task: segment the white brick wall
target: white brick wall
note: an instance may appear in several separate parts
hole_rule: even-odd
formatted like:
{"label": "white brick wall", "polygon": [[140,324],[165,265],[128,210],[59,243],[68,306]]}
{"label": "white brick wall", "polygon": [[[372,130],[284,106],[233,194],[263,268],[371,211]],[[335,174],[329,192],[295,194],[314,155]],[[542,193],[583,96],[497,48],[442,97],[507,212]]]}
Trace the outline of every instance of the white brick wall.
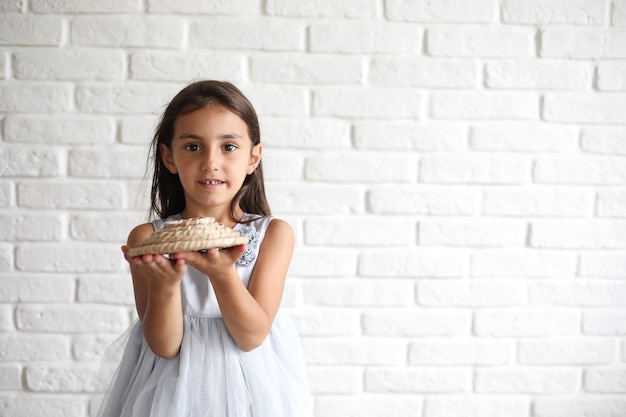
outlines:
{"label": "white brick wall", "polygon": [[390,0],[250,1],[132,0],[0,0],[0,393],[0,413],[3,417],[50,416],[93,417],[104,382],[98,371],[105,348],[135,319],[131,283],[119,249],[131,226],[144,220],[147,207],[145,169],[147,149],[157,118],[172,95],[193,78],[214,78],[236,82],[253,101],[261,118],[268,193],[275,213],[293,224],[298,241],[283,302],[301,331],[317,417],[622,417],[626,415],[626,4],[623,0]]}

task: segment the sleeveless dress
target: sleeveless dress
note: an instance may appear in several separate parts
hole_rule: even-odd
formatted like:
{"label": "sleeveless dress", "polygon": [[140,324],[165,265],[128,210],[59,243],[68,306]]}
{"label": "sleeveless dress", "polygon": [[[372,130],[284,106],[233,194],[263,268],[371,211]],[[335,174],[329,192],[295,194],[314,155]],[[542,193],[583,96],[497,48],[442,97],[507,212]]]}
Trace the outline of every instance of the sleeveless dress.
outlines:
{"label": "sleeveless dress", "polygon": [[[298,334],[291,320],[280,312],[276,316],[268,336],[260,346],[249,352],[240,351],[226,328],[212,287],[207,277],[189,265],[181,284],[184,324],[184,334],[179,354],[175,358],[167,359],[155,355],[148,346],[142,334],[141,324],[139,320],[131,327],[119,366],[106,393],[98,415],[103,417],[311,417],[310,400],[303,358]],[[233,228],[249,238],[248,249],[236,263],[236,269],[244,284],[248,285],[260,246],[271,218],[246,214],[243,220]],[[153,222],[156,231],[161,228],[165,222],[180,219],[180,214]]]}

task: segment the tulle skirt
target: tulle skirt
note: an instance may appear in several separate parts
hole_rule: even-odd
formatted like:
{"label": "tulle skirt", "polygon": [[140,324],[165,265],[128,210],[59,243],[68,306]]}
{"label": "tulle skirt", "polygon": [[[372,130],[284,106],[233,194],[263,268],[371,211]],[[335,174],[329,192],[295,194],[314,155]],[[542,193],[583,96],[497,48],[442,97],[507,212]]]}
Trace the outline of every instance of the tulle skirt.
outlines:
{"label": "tulle skirt", "polygon": [[276,317],[270,333],[262,345],[248,353],[240,350],[228,332],[221,318],[184,317],[184,335],[179,355],[171,359],[165,359],[155,355],[147,345],[143,337],[140,322],[136,323],[130,330],[120,363],[102,403],[98,417],[308,417],[312,416],[306,374],[298,334],[290,319],[280,314]]}

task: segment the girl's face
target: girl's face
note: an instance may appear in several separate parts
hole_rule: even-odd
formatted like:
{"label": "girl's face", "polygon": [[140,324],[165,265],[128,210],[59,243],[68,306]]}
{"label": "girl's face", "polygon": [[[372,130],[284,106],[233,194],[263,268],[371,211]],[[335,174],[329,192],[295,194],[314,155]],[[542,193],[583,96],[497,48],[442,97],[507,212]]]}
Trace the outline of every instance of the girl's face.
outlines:
{"label": "girl's face", "polygon": [[[253,146],[245,122],[237,115],[221,105],[211,105],[180,116],[176,119],[170,149],[162,143],[161,151],[164,164],[171,173],[178,174],[185,193],[185,206],[183,217],[211,216],[224,223],[230,223],[230,203],[241,187],[246,176],[254,171],[261,160],[262,148],[261,143]],[[240,208],[237,217],[242,214]]]}

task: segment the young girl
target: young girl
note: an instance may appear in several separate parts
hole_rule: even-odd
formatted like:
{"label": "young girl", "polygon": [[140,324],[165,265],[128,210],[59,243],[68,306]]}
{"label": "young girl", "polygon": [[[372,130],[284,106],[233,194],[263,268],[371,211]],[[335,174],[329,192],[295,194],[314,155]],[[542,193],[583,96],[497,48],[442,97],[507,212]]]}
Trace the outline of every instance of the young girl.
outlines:
{"label": "young girl", "polygon": [[[159,220],[138,226],[130,232],[127,245],[122,248],[131,270],[139,320],[131,329],[121,362],[98,414],[103,417],[147,416],[154,417],[282,417],[309,416],[308,389],[298,336],[291,322],[278,313],[285,280],[294,245],[293,231],[286,222],[271,217],[265,194],[261,162],[262,150],[258,120],[252,105],[238,89],[229,83],[203,80],[189,85],[175,96],[165,111],[155,134],[151,148],[155,168],[151,190],[152,212]],[[248,244],[220,250],[147,255],[131,258],[127,251],[169,221],[194,217],[211,217],[250,238]]]}

